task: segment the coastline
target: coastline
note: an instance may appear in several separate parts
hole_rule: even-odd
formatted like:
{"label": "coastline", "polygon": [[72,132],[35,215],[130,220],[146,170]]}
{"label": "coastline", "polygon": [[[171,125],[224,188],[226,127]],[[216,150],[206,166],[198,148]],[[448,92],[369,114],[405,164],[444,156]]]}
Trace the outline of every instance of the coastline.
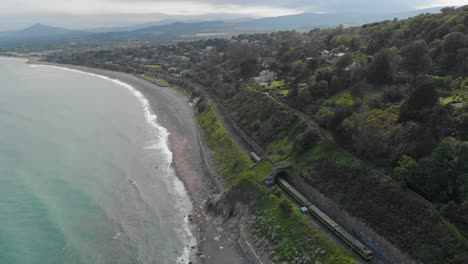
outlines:
{"label": "coastline", "polygon": [[233,238],[229,232],[229,226],[225,226],[223,222],[208,214],[205,209],[206,201],[220,192],[218,184],[207,167],[204,155],[210,155],[199,134],[199,129],[194,114],[192,106],[185,97],[168,87],[161,87],[133,75],[119,72],[90,68],[81,66],[57,64],[40,61],[40,58],[32,57],[28,58],[13,58],[17,59],[24,59],[26,63],[31,64],[58,67],[103,76],[131,86],[143,95],[148,102],[151,109],[157,116],[157,122],[169,131],[169,147],[173,154],[173,167],[178,178],[183,184],[193,206],[192,213],[188,217],[190,230],[195,238],[197,246],[192,246],[190,254],[190,264],[239,263],[250,263],[241,248],[237,240]]}
{"label": "coastline", "polygon": [[151,109],[158,117],[158,123],[169,131],[169,147],[173,154],[173,167],[177,176],[183,183],[193,206],[192,214],[187,216],[192,234],[196,239],[197,246],[191,248],[191,254],[190,263],[204,263],[208,264],[215,263],[248,263],[241,249],[236,241],[230,237],[229,230],[219,219],[215,219],[206,213],[204,208],[207,200],[217,193],[218,186],[214,179],[210,177],[210,171],[206,168],[205,159],[205,148],[199,137],[198,126],[195,119],[192,107],[186,98],[170,88],[160,87],[147,81],[130,74],[79,66],[55,64],[40,61],[36,58],[26,58],[28,64],[55,66],[102,76],[128,84],[143,94]]}

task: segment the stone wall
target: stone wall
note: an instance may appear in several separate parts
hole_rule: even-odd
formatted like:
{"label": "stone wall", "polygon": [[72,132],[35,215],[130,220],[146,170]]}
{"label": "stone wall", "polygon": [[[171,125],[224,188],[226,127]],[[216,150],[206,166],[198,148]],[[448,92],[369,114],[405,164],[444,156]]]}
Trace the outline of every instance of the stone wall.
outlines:
{"label": "stone wall", "polygon": [[[347,213],[347,212],[341,209],[339,205],[319,192],[317,189],[305,183],[303,179],[294,175],[291,171],[281,171],[277,173],[283,177],[295,188],[315,205],[351,234],[358,238],[371,249],[376,254],[389,263],[402,264],[417,264],[405,254],[373,230],[363,222]],[[399,223],[395,223],[395,227],[396,229]]]}

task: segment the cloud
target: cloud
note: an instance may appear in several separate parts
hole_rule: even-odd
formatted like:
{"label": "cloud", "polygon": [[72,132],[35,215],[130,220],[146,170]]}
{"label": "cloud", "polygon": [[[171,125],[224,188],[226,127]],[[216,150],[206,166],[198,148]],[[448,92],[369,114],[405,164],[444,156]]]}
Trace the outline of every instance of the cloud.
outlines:
{"label": "cloud", "polygon": [[468,5],[468,0],[437,0],[433,1],[423,1],[426,2],[416,7],[420,8],[429,8],[433,7],[450,6],[459,6]]}
{"label": "cloud", "polygon": [[240,1],[235,1],[227,3],[223,3],[220,1],[211,1],[165,0],[161,1],[139,0],[134,1],[124,0],[70,0],[66,1],[60,0],[44,0],[40,1],[34,0],[2,0],[0,3],[0,13],[6,14],[17,13],[57,13],[79,15],[106,14],[138,14],[159,13],[169,15],[185,15],[190,16],[197,15],[218,14],[222,13],[227,14],[235,14],[253,16],[275,16],[295,14],[302,12],[297,9],[278,6],[256,4],[258,3],[241,5]]}
{"label": "cloud", "polygon": [[40,22],[53,25],[76,28],[92,27],[94,25],[102,26],[119,25],[126,25],[170,18],[183,19],[183,18],[208,20],[213,19],[226,19],[252,17],[260,17],[289,15],[304,12],[324,12],[328,13],[341,12],[386,12],[405,11],[429,7],[462,5],[468,4],[468,0],[191,0],[47,0],[0,0],[0,30],[25,27],[30,24]]}
{"label": "cloud", "polygon": [[374,12],[401,11],[418,8],[440,6],[468,4],[468,0],[352,0],[255,0],[197,0],[193,1],[187,0],[65,0],[0,0],[0,14],[21,14],[28,13],[32,14],[55,13],[80,15],[103,14],[140,14],[159,13],[169,15],[188,15],[186,16],[213,14],[237,14],[241,16],[276,16],[293,14],[312,11],[321,12],[369,11]]}

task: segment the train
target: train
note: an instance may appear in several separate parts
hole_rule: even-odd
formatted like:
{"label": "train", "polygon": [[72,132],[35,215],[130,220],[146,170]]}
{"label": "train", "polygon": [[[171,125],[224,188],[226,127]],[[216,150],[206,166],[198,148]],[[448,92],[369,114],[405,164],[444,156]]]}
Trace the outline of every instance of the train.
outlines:
{"label": "train", "polygon": [[371,261],[373,258],[373,252],[358,240],[352,236],[345,230],[314,205],[294,188],[286,181],[283,179],[277,179],[277,184],[301,205],[307,208],[308,212],[312,215],[336,235],[344,242],[348,245],[358,254],[367,261]]}
{"label": "train", "polygon": [[251,152],[250,151],[249,156],[253,162],[258,163],[261,159],[255,152]]}

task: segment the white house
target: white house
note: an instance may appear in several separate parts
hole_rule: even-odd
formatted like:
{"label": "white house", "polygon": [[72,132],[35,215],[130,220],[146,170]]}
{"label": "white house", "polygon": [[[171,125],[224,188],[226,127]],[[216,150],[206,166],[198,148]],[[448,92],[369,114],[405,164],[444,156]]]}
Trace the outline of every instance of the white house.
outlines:
{"label": "white house", "polygon": [[276,78],[276,73],[269,70],[264,70],[259,73],[259,76],[254,78],[257,82],[262,83],[266,83],[274,81]]}
{"label": "white house", "polygon": [[331,64],[335,64],[339,59],[345,55],[346,54],[342,52],[340,53],[332,53],[327,50],[323,50],[321,53],[320,58],[325,61]]}

